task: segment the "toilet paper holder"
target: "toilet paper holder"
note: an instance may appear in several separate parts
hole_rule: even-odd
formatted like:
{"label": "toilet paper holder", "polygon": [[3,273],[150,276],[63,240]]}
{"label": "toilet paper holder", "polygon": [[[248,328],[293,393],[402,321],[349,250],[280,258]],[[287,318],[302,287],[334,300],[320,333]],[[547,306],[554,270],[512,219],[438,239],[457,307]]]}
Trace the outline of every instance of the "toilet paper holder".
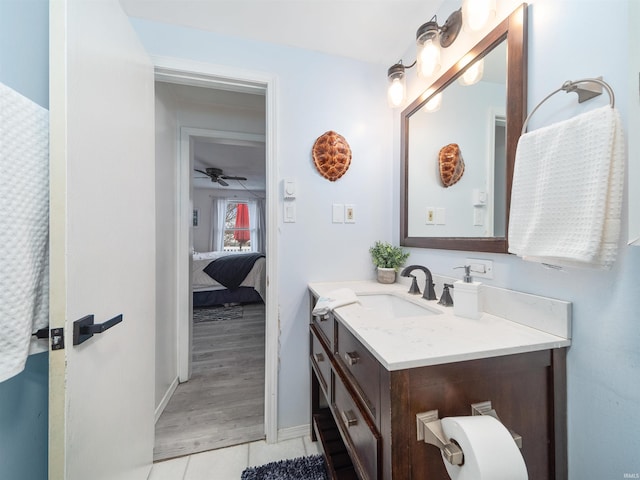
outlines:
{"label": "toilet paper holder", "polygon": [[444,458],[453,465],[462,465],[464,462],[464,455],[460,446],[447,440],[442,429],[441,422],[438,415],[438,409],[416,414],[417,428],[417,440],[436,446],[441,450]]}
{"label": "toilet paper holder", "polygon": [[[471,404],[472,416],[481,415],[488,415],[493,417],[502,423],[496,412],[492,407],[491,401],[486,401],[482,402]],[[505,426],[507,428],[519,449],[522,449],[522,436],[511,429]]]}
{"label": "toilet paper holder", "polygon": [[[441,450],[444,458],[453,465],[462,465],[464,462],[464,454],[459,445],[450,441],[445,437],[439,417],[438,410],[433,410],[416,414],[417,432],[417,440],[436,446]],[[490,415],[500,422],[500,420],[494,408],[493,410],[491,401],[485,401],[471,404],[472,416],[481,415]],[[512,430],[508,429],[518,448],[522,449],[522,436],[516,433]]]}

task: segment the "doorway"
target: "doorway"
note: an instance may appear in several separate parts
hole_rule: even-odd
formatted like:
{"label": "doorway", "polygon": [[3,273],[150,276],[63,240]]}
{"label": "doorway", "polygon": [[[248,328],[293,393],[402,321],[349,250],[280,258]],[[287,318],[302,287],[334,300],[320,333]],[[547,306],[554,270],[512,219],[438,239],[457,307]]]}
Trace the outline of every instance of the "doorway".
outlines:
{"label": "doorway", "polygon": [[[161,392],[156,391],[156,401],[161,410],[167,405],[178,384],[192,377],[194,370],[190,349],[194,338],[194,329],[191,320],[191,266],[192,256],[191,247],[194,243],[194,215],[198,215],[198,228],[203,229],[202,221],[207,217],[201,208],[195,208],[193,183],[194,157],[194,140],[198,139],[226,145],[260,143],[256,135],[226,131],[227,139],[221,140],[221,131],[201,128],[193,120],[197,115],[189,120],[183,118],[175,122],[175,130],[180,132],[174,149],[179,159],[175,172],[175,213],[177,234],[175,240],[176,259],[175,264],[176,280],[174,288],[175,294],[175,351],[176,379],[164,393],[164,385],[160,385]],[[265,249],[266,254],[265,267],[269,286],[264,293],[263,313],[257,312],[254,304],[247,309],[248,322],[257,315],[263,315],[263,336],[261,352],[263,359],[261,379],[265,382],[262,391],[262,414],[261,437],[272,443],[277,440],[277,408],[277,329],[274,325],[275,316],[275,276],[270,273],[276,271],[275,245],[276,199],[271,192],[275,192],[274,139],[275,135],[273,122],[264,121],[267,126],[261,138],[264,145],[264,160],[266,184],[263,194],[266,198],[265,217],[266,232]],[[235,95],[245,94],[254,96],[260,91],[266,104],[265,121],[273,115],[274,98],[270,88],[272,80],[267,78],[258,82],[254,79],[231,80],[228,76],[222,80],[211,72],[188,73],[165,66],[156,66],[156,80],[186,86],[231,92]],[[157,356],[157,365],[162,366],[166,361]],[[157,141],[156,150],[162,149],[161,142]],[[245,195],[249,195],[248,190],[243,190]],[[243,443],[235,439],[232,443]],[[194,383],[188,388],[195,388]]]}

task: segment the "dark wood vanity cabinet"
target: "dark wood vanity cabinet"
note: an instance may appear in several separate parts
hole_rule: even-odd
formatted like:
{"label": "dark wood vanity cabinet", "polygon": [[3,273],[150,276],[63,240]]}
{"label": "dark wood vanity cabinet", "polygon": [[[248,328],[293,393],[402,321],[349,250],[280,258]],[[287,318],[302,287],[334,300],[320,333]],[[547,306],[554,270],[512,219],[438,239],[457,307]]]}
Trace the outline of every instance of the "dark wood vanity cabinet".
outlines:
{"label": "dark wood vanity cabinet", "polygon": [[370,480],[449,480],[439,450],[433,446],[416,440],[416,413],[437,409],[440,417],[471,415],[471,404],[489,400],[505,426],[522,436],[523,442],[522,452],[531,480],[558,480],[567,478],[566,461],[566,400],[565,349],[548,350],[393,371],[388,371],[377,360],[339,320],[330,315],[324,319],[312,316],[310,335],[313,439],[321,440],[332,478]]}

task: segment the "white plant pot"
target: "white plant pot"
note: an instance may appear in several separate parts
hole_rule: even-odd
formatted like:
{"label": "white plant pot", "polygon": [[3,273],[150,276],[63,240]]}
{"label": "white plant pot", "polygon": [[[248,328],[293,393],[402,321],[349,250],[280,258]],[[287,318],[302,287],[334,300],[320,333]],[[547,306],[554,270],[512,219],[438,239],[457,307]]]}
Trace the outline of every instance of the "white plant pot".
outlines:
{"label": "white plant pot", "polygon": [[395,269],[391,268],[387,268],[377,267],[377,279],[379,283],[388,284],[395,283],[396,279],[396,273]]}

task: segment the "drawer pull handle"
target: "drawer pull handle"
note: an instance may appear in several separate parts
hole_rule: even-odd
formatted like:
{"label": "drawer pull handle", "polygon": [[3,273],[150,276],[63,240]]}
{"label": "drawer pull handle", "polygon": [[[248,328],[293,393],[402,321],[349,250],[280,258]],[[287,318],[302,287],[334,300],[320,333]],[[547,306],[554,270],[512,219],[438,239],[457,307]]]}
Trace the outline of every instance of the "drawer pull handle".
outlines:
{"label": "drawer pull handle", "polygon": [[357,352],[345,352],[344,357],[348,365],[352,366],[358,363],[359,363],[360,358]]}
{"label": "drawer pull handle", "polygon": [[349,410],[347,411],[342,411],[341,414],[343,420],[346,426],[349,427],[357,425],[358,421],[358,420],[353,411]]}
{"label": "drawer pull handle", "polygon": [[314,356],[316,362],[319,363],[324,361],[324,357],[322,353],[315,353]]}

